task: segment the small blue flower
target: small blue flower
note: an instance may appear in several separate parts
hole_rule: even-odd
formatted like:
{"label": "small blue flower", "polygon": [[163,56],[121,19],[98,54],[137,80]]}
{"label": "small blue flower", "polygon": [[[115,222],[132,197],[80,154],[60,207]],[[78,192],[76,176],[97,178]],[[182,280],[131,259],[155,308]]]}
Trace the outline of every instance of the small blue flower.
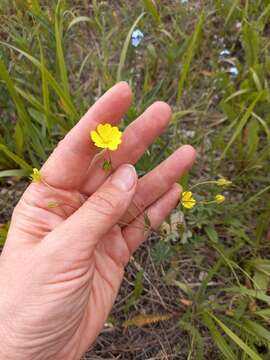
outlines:
{"label": "small blue flower", "polygon": [[144,37],[144,35],[142,31],[138,29],[137,29],[133,31],[131,38],[131,42],[133,47],[138,47],[138,46],[141,42]]}
{"label": "small blue flower", "polygon": [[231,52],[230,54],[230,50],[229,50],[225,48],[225,49],[220,52],[220,57],[223,58],[230,56]]}
{"label": "small blue flower", "polygon": [[238,76],[239,72],[239,71],[236,66],[233,66],[229,68],[228,72],[232,78],[236,78]]}

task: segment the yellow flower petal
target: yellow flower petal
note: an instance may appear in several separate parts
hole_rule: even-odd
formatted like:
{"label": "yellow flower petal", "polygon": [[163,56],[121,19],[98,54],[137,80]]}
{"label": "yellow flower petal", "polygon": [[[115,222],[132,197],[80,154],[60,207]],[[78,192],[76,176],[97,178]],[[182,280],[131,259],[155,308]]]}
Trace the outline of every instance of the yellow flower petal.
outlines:
{"label": "yellow flower petal", "polygon": [[94,142],[101,142],[102,140],[99,135],[96,131],[91,131],[91,138],[93,141]]}
{"label": "yellow flower petal", "polygon": [[90,136],[96,147],[108,149],[112,151],[116,150],[121,142],[122,133],[115,125],[114,127],[109,124],[99,124],[97,127],[96,131],[91,131],[91,132]]}
{"label": "yellow flower petal", "polygon": [[218,186],[222,186],[224,187],[228,186],[232,184],[232,182],[224,178],[221,178],[217,180],[217,184]]}
{"label": "yellow flower petal", "polygon": [[225,201],[225,197],[223,195],[219,194],[215,196],[215,202],[218,204],[220,204],[224,202]]}
{"label": "yellow flower petal", "polygon": [[104,147],[104,145],[103,141],[99,135],[96,131],[91,131],[91,138],[95,145],[96,146],[102,148]]}
{"label": "yellow flower petal", "polygon": [[103,140],[104,141],[106,142],[110,140],[110,135],[112,131],[112,126],[109,124],[100,124],[99,126],[98,124],[97,130],[100,136]]}
{"label": "yellow flower petal", "polygon": [[191,196],[193,195],[191,191],[186,191],[182,193],[181,202],[182,206],[188,209],[192,209],[196,204],[196,200]]}
{"label": "yellow flower petal", "polygon": [[109,150],[113,151],[117,150],[119,144],[121,144],[121,140],[117,141],[112,141],[108,146]]}

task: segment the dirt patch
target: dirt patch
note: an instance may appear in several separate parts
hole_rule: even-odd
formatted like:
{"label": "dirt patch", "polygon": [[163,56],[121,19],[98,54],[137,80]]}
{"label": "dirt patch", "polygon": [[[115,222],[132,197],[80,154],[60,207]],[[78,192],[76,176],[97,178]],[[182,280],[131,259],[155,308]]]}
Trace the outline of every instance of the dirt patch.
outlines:
{"label": "dirt patch", "polygon": [[2,184],[0,191],[0,224],[6,223],[10,220],[13,210],[20,198],[22,194],[25,190],[28,185],[28,181],[20,181],[17,179],[9,179]]}

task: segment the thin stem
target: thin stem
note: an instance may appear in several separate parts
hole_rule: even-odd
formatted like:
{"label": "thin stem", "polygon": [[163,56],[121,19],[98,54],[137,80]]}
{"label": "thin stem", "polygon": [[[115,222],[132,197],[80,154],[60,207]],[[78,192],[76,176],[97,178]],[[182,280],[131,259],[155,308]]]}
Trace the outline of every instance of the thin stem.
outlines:
{"label": "thin stem", "polygon": [[198,204],[207,205],[216,203],[218,203],[214,200],[210,201],[202,201],[198,202]]}
{"label": "thin stem", "polygon": [[109,160],[111,166],[111,170],[114,171],[112,160],[110,151],[111,150],[107,149],[107,152]]}
{"label": "thin stem", "polygon": [[[58,191],[53,187],[50,185],[42,178],[41,181],[43,184],[53,191],[58,195]],[[58,204],[58,202],[57,201],[55,202],[59,205],[56,206],[63,205],[65,205],[71,207],[69,208],[73,208],[71,209],[75,211],[78,210],[71,205],[66,203],[64,203]]]}
{"label": "thin stem", "polygon": [[[135,215],[134,212],[133,214],[129,208],[128,213],[133,217],[135,218],[133,220],[138,218],[138,215],[143,214],[144,214],[144,210],[143,212],[136,203],[134,199],[133,199],[132,203],[136,208],[138,212],[139,213]],[[110,149],[107,149],[107,153],[111,167],[112,172],[113,171],[115,170],[113,166],[111,155],[110,151],[108,150]]]}
{"label": "thin stem", "polygon": [[190,187],[188,191],[189,191],[201,185],[210,184],[215,184],[218,182],[215,180],[208,180],[210,181],[206,181],[200,182]]}
{"label": "thin stem", "polygon": [[128,223],[121,221],[117,223],[119,224],[117,225],[124,226],[128,226],[134,228],[141,229],[139,230],[144,230],[144,228],[137,226],[129,224],[131,223]]}

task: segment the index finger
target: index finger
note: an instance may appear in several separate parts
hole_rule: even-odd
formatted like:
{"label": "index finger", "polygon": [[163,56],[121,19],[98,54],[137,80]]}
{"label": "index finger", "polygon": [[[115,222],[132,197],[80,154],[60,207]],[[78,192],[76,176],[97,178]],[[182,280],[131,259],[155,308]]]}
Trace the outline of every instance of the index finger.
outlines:
{"label": "index finger", "polygon": [[42,175],[47,183],[52,186],[64,189],[76,189],[83,180],[92,159],[98,150],[90,140],[90,131],[95,129],[99,123],[109,123],[113,125],[118,123],[128,109],[132,98],[132,93],[129,85],[125,82],[120,82],[114,86],[103,95],[88,111],[82,118],[59,143],[42,168]]}

